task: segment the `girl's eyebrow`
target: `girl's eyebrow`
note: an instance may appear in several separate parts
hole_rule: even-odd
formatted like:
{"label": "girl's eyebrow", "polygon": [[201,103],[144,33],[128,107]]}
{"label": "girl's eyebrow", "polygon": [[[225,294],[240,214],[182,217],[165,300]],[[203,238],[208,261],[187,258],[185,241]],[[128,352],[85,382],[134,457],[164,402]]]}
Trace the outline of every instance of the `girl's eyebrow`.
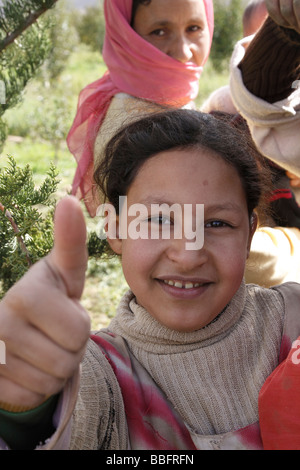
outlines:
{"label": "girl's eyebrow", "polygon": [[205,205],[205,209],[206,211],[215,212],[228,211],[232,211],[240,213],[243,212],[243,209],[237,204],[230,202],[226,203],[224,203],[208,205]]}
{"label": "girl's eyebrow", "polygon": [[[243,209],[237,204],[230,202],[226,202],[224,203],[218,203],[210,205],[211,204],[204,204],[204,208],[205,214],[210,213],[223,212],[227,211],[228,212],[234,212],[239,214],[243,213]],[[177,201],[169,201],[164,195],[157,197],[153,196],[149,196],[139,201],[140,204],[150,207],[150,206],[155,204],[157,205],[161,205],[165,204],[171,207],[176,204],[184,205],[189,203],[182,204]],[[198,204],[203,204],[200,200]],[[190,203],[193,205],[196,203]]]}
{"label": "girl's eyebrow", "polygon": [[145,198],[140,200],[139,203],[142,204],[149,206],[152,204],[160,204],[158,205],[165,204],[172,206],[172,205],[177,202],[170,202],[167,198],[162,195],[163,196],[149,196]]}

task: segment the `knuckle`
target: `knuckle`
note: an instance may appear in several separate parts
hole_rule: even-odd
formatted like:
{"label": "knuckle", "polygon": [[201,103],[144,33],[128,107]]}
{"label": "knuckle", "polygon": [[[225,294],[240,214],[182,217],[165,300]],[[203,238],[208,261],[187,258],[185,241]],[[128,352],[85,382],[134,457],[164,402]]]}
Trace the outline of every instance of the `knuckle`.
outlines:
{"label": "knuckle", "polygon": [[20,282],[12,286],[10,290],[7,292],[2,301],[3,306],[7,308],[5,309],[11,313],[9,314],[14,314],[20,316],[26,316],[26,312],[30,311],[32,308],[34,300],[32,294],[23,284],[24,283]]}

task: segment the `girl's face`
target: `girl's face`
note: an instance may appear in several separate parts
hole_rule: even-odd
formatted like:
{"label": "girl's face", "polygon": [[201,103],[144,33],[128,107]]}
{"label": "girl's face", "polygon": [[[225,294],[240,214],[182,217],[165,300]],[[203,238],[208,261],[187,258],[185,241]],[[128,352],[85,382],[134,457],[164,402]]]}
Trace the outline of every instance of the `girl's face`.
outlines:
{"label": "girl's face", "polygon": [[[120,239],[109,240],[114,251],[121,255],[124,275],[138,302],[156,319],[169,328],[180,331],[195,331],[210,323],[226,306],[239,287],[243,278],[245,263],[249,253],[251,240],[256,224],[250,228],[246,199],[240,179],[234,168],[228,165],[219,157],[210,151],[201,149],[185,150],[174,150],[160,153],[145,162],[130,187],[127,196],[128,211],[135,203],[147,208],[147,213],[142,211],[130,216],[125,214],[128,232],[132,226],[137,227],[137,232],[146,227],[150,234],[150,228],[156,236],[145,239],[134,239],[130,236]],[[174,204],[179,204],[184,213],[186,206],[193,207],[192,221],[196,224],[196,205],[204,204],[204,243],[202,248],[191,250],[186,249],[191,237],[185,238],[186,231],[182,229],[182,237],[174,238],[174,220],[166,208],[170,208]],[[151,204],[167,204],[161,213],[151,211]],[[160,236],[165,225],[170,227],[170,236],[165,239]]]}
{"label": "girl's face", "polygon": [[210,47],[210,38],[205,9],[203,1],[197,0],[151,0],[151,3],[147,5],[140,4],[137,9],[133,24],[133,28],[141,37],[166,54],[179,61],[184,63],[191,62],[198,66],[202,66],[208,55]]}

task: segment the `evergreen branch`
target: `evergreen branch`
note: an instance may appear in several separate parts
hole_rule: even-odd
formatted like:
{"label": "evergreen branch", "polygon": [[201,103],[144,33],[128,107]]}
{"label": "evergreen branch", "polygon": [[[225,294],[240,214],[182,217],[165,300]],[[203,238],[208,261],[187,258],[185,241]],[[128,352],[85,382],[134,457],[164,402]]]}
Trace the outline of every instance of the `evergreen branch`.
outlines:
{"label": "evergreen branch", "polygon": [[17,236],[17,238],[21,251],[25,254],[29,268],[32,264],[32,262],[29,254],[25,244],[21,235],[20,236],[20,231],[11,214],[0,202],[0,210],[3,212],[5,216],[9,221],[13,229]]}
{"label": "evergreen branch", "polygon": [[[36,22],[40,16],[46,12],[49,8],[48,6],[44,5],[36,11],[29,14],[25,20],[20,27],[16,29],[10,34],[3,39],[0,43],[0,52],[5,49],[17,39],[22,33]],[[59,0],[53,0],[52,6],[53,5]]]}

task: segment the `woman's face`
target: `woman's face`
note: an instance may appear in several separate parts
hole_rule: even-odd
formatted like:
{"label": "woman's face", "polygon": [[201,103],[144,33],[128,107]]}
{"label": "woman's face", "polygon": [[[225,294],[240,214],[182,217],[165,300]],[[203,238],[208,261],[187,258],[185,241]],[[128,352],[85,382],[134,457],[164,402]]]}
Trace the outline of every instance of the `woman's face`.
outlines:
{"label": "woman's face", "polygon": [[[126,223],[127,236],[120,238],[109,241],[114,251],[121,255],[124,275],[138,302],[155,318],[169,328],[180,331],[192,331],[202,328],[213,320],[226,306],[240,286],[244,273],[245,264],[250,248],[250,243],[255,227],[250,227],[246,198],[240,179],[234,168],[210,151],[202,149],[184,150],[174,150],[161,153],[149,159],[144,163],[130,187],[127,196],[127,208],[122,210],[119,222]],[[191,247],[192,231],[201,230],[201,223],[205,242]],[[184,216],[176,219],[175,212],[168,210],[175,207]],[[198,205],[204,205],[204,217],[196,211]],[[179,236],[176,226],[179,222],[180,227]],[[167,227],[170,231],[162,232]]]}
{"label": "woman's face", "polygon": [[141,37],[166,54],[179,61],[185,63],[189,62],[201,67],[208,56],[210,48],[210,36],[206,16],[205,7],[203,1],[199,0],[152,0],[148,5],[140,4],[137,9],[133,23],[133,28]]}

